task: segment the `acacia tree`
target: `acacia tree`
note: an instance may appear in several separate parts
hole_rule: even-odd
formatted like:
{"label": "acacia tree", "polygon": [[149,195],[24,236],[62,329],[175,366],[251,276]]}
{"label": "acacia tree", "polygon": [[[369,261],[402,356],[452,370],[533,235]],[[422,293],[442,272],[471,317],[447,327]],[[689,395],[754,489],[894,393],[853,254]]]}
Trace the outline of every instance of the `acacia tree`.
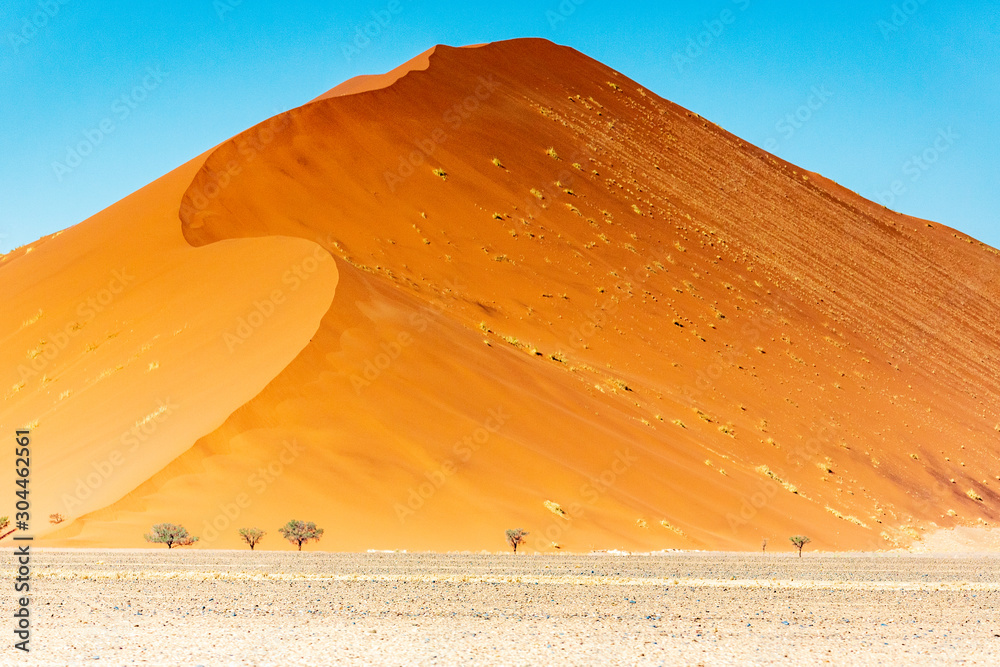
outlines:
{"label": "acacia tree", "polygon": [[798,554],[801,558],[802,549],[807,543],[812,542],[810,538],[806,536],[797,535],[789,538],[793,544],[798,550]]}
{"label": "acacia tree", "polygon": [[165,543],[170,550],[175,546],[188,546],[197,542],[200,538],[189,535],[187,529],[182,526],[168,523],[161,523],[153,526],[151,533],[144,536],[146,541],[152,543]]}
{"label": "acacia tree", "polygon": [[529,533],[521,528],[516,529],[510,529],[506,530],[506,538],[507,542],[513,549],[514,554],[516,554],[518,546],[526,542],[526,537]]}
{"label": "acacia tree", "polygon": [[290,542],[297,545],[300,552],[303,544],[313,540],[318,541],[324,533],[324,529],[318,528],[314,522],[305,522],[297,520],[291,520],[278,531]]}
{"label": "acacia tree", "polygon": [[49,514],[49,521],[53,524],[57,524],[61,523],[65,521],[65,517],[60,513]]}
{"label": "acacia tree", "polygon": [[2,516],[0,519],[0,541],[15,531],[17,529],[12,529],[6,532],[3,532],[9,524],[9,516]]}
{"label": "acacia tree", "polygon": [[255,527],[253,528],[241,528],[237,531],[241,537],[249,546],[252,551],[255,547],[261,540],[266,533],[261,529]]}

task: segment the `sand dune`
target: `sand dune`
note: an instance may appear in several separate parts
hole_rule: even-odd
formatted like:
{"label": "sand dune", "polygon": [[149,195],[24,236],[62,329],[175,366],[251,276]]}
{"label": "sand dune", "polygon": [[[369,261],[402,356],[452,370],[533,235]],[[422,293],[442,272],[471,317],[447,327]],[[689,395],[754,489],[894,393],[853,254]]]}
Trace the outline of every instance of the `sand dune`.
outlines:
{"label": "sand dune", "polygon": [[[176,201],[198,166],[192,162],[84,223],[41,243],[31,252],[7,260],[0,269],[7,286],[3,364],[9,380],[0,417],[7,430],[29,426],[35,437],[32,467],[36,531],[53,528],[40,519],[55,512],[74,518],[123,498],[141,481],[164,469],[200,437],[218,428],[233,411],[253,397],[305,347],[332,301],[338,273],[331,257],[317,245],[301,239],[281,238],[229,241],[201,249],[190,248],[179,232]],[[300,265],[316,263],[316,271],[298,286],[286,278]]]}
{"label": "sand dune", "polygon": [[[46,538],[58,546],[143,546],[142,533],[158,520],[185,523],[207,548],[238,547],[237,526],[258,525],[270,531],[265,548],[284,548],[275,529],[292,517],[313,520],[327,529],[322,549],[497,549],[510,526],[530,529],[529,550],[757,548],[763,536],[779,545],[792,533],[809,533],[818,549],[881,549],[908,544],[929,529],[995,521],[998,485],[998,251],[944,226],[895,214],[813,173],[778,160],[578,52],[540,40],[518,40],[469,49],[438,47],[386,75],[348,82],[310,103],[249,130],[84,223],[0,262],[0,284],[15,297],[5,316],[4,369],[18,367],[123,265],[138,276],[44,371],[7,392],[0,419],[9,428],[36,420],[39,486],[45,485],[44,505],[73,519]],[[161,395],[183,405],[86,502],[66,513],[58,503],[133,425],[152,414]],[[238,344],[225,336],[277,289],[287,300]]]}

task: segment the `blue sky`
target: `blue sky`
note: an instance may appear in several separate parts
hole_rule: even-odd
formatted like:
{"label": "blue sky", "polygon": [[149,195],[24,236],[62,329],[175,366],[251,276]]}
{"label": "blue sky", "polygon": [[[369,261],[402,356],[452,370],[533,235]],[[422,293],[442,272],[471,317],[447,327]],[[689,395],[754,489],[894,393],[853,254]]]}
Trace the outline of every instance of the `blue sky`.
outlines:
{"label": "blue sky", "polygon": [[[7,0],[0,9],[0,248],[5,251],[81,221],[221,141],[274,114],[298,106],[353,75],[384,72],[437,43],[457,45],[534,35],[569,45],[616,68],[658,94],[696,112],[749,141],[895,209],[954,226],[994,246],[1000,246],[1000,170],[996,162],[1000,136],[1000,13],[992,0],[849,0],[821,3],[739,0],[624,2],[592,0],[487,3],[471,1],[359,0],[349,3],[246,0],[178,0],[168,3],[67,0]],[[360,28],[368,27],[371,38],[353,51],[348,48]],[[69,151],[83,142],[86,156]]]}

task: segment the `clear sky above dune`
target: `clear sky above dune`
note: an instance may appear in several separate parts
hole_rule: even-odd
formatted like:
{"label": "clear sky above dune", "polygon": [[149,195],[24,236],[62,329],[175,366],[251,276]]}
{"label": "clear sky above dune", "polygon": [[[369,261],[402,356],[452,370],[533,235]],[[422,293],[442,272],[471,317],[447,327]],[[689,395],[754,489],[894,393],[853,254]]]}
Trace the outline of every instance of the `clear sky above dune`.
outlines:
{"label": "clear sky above dune", "polygon": [[304,103],[353,75],[385,72],[437,43],[459,45],[525,36],[543,37],[571,46],[618,69],[660,95],[698,113],[751,142],[897,210],[952,225],[995,246],[1000,246],[1000,192],[995,153],[1000,140],[1000,17],[993,2],[978,0],[851,1],[835,3],[767,2],[760,0],[628,3],[587,0],[497,3],[401,0],[265,3],[254,0],[182,0],[166,5],[126,2],[83,3],[78,0],[11,0],[0,9],[0,252],[79,222],[205,150],[269,116]]}

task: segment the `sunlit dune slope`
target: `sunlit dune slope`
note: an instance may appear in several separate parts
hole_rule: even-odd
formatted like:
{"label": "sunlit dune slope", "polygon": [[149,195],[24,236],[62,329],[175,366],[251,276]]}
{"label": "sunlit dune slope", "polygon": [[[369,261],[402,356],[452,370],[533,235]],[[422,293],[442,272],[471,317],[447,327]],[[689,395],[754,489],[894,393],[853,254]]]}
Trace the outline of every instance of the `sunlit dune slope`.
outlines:
{"label": "sunlit dune slope", "polygon": [[[33,534],[42,535],[56,528],[45,519],[55,512],[71,519],[116,501],[189,449],[194,441],[219,427],[234,410],[249,400],[289,363],[308,342],[332,301],[337,275],[335,263],[323,249],[307,240],[278,237],[227,241],[204,248],[193,248],[183,240],[177,220],[178,200],[201,163],[200,159],[184,166],[82,224],[5,257],[0,266],[4,294],[2,362],[5,375],[0,420],[6,433],[28,426],[33,434],[30,493]],[[289,279],[296,267],[317,265],[307,282]],[[13,499],[13,465],[2,470]]]}
{"label": "sunlit dune slope", "polygon": [[[53,544],[139,546],[150,523],[169,520],[185,524],[208,547],[236,547],[241,525],[266,528],[265,548],[288,548],[275,529],[292,517],[315,521],[327,530],[320,549],[502,549],[504,528],[525,527],[529,549],[757,548],[805,532],[819,549],[880,549],[908,543],[928,529],[997,519],[998,279],[998,251],[943,226],[892,213],[819,176],[778,160],[578,52],[540,40],[517,40],[468,49],[438,47],[380,80],[362,81],[252,129],[212,151],[175,204],[190,256],[274,242],[320,244],[337,262],[336,296],[317,327],[292,313],[265,322],[251,341],[281,341],[284,354],[257,355],[259,366],[240,371],[271,382],[236,395],[231,368],[198,367],[212,399],[171,392],[185,401],[213,400],[218,413],[194,426],[178,416],[188,438],[149,462],[149,478],[121,499],[110,493],[52,538]],[[212,275],[242,291],[250,274],[259,293],[282,288],[282,274],[219,269]],[[146,337],[168,337],[184,318],[161,307],[134,319]],[[207,299],[194,312],[222,332],[247,306],[227,311]],[[287,346],[293,324],[312,341]],[[162,393],[157,376],[140,385]]]}

